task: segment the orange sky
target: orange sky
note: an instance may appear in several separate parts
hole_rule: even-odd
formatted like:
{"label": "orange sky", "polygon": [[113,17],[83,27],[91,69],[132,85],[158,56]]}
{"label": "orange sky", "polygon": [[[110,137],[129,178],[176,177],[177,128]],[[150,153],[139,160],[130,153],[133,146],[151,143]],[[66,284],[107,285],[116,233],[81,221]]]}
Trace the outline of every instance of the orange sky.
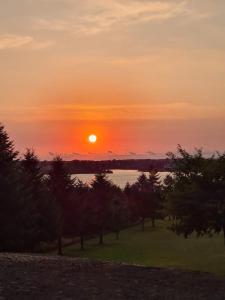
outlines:
{"label": "orange sky", "polygon": [[[33,147],[41,158],[50,158],[55,154],[62,154],[65,159],[90,159],[160,157],[170,150],[174,151],[178,142],[190,150],[203,146],[206,152],[225,149],[225,4],[224,0],[212,1],[208,0],[188,1],[168,0],[164,1],[156,0],[149,1],[139,0],[59,0],[21,1],[8,0],[0,2],[0,12],[4,12],[0,19],[0,118],[15,141],[18,149],[23,152],[28,147]],[[87,136],[92,133],[98,135],[98,141],[94,146],[87,143]]]}

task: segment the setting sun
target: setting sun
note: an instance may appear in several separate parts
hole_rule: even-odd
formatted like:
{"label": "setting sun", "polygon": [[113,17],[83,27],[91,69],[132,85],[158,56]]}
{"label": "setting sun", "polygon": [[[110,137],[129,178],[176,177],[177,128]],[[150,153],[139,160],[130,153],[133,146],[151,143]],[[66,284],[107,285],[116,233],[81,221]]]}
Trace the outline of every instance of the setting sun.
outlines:
{"label": "setting sun", "polygon": [[88,139],[90,143],[96,143],[97,139],[97,136],[93,134],[89,136]]}

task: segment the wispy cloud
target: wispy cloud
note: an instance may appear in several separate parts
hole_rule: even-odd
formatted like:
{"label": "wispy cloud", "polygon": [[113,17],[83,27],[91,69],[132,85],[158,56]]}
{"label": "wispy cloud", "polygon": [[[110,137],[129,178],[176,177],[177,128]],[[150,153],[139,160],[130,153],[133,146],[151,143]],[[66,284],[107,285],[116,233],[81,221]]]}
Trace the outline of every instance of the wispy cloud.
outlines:
{"label": "wispy cloud", "polygon": [[48,47],[53,43],[49,41],[40,41],[36,40],[32,37],[27,35],[18,35],[10,34],[6,34],[4,35],[0,35],[0,50],[13,49],[23,48],[28,49],[34,50],[47,48]]}
{"label": "wispy cloud", "polygon": [[63,158],[64,159],[68,160],[69,159],[74,159],[78,157],[84,156],[85,155],[76,152],[62,153],[48,152],[48,156],[53,157],[59,156]]}
{"label": "wispy cloud", "polygon": [[27,49],[34,50],[40,50],[45,49],[53,45],[55,43],[52,41],[36,41],[34,39]]}
{"label": "wispy cloud", "polygon": [[136,156],[138,154],[135,152],[130,151],[128,154],[132,156]]}
{"label": "wispy cloud", "polygon": [[[4,119],[12,119],[12,115],[15,120],[23,118],[23,120],[30,121],[63,121],[94,120],[98,121],[107,120],[153,120],[175,120],[200,119],[198,120],[207,119],[224,119],[225,115],[225,108],[223,104],[219,106],[215,105],[203,104],[205,105],[183,102],[172,102],[170,103],[148,104],[147,105],[141,104],[133,104],[128,107],[127,105],[79,105],[73,104],[51,105],[44,105],[37,107],[13,107],[12,109],[2,110],[0,116]],[[11,114],[16,111],[16,113]]]}
{"label": "wispy cloud", "polygon": [[0,36],[0,48],[1,50],[6,49],[20,48],[28,45],[33,42],[33,38],[29,36],[25,36],[11,35],[4,35]]}
{"label": "wispy cloud", "polygon": [[113,154],[113,151],[110,150],[106,153],[109,154]]}
{"label": "wispy cloud", "polygon": [[148,151],[145,153],[151,156],[155,156],[156,154],[156,153],[152,151]]}
{"label": "wispy cloud", "polygon": [[[86,160],[93,159],[93,158],[101,160],[116,159],[140,159],[149,158],[149,152],[143,153],[137,153],[133,151],[118,153],[110,150],[105,153],[101,152],[98,153],[94,152],[80,153],[74,152],[62,153],[48,152],[48,158],[52,159],[53,157],[60,156],[65,160],[71,160],[75,159],[80,160]],[[161,158],[165,156],[164,154],[157,153],[154,153],[154,157]]]}
{"label": "wispy cloud", "polygon": [[191,14],[191,11],[188,5],[187,1],[176,2],[168,1],[134,1],[104,0],[95,0],[91,2],[83,1],[85,5],[82,14],[76,17],[69,17],[62,19],[39,19],[36,26],[40,29],[59,31],[66,31],[81,35],[91,35],[100,33],[111,29],[117,25],[124,25],[124,26],[155,21],[165,20],[184,15]]}

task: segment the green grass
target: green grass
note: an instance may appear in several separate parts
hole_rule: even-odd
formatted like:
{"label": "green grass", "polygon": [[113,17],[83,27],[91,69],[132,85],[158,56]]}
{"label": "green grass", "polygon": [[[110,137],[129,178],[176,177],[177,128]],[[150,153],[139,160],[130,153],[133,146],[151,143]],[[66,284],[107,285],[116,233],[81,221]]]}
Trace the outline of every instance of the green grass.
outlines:
{"label": "green grass", "polygon": [[221,234],[211,238],[209,237],[204,237],[198,238],[194,236],[187,239],[178,236],[166,228],[167,224],[164,222],[157,222],[157,228],[152,229],[148,223],[145,232],[140,231],[140,226],[136,226],[122,231],[120,236],[120,240],[116,240],[114,234],[108,234],[104,236],[105,245],[101,246],[97,246],[97,239],[86,241],[86,251],[79,251],[79,244],[70,246],[64,248],[64,255],[76,256],[110,261],[144,265],[144,266],[163,267],[169,267],[180,268],[188,270],[195,270],[209,272],[219,275],[225,276],[225,248]]}

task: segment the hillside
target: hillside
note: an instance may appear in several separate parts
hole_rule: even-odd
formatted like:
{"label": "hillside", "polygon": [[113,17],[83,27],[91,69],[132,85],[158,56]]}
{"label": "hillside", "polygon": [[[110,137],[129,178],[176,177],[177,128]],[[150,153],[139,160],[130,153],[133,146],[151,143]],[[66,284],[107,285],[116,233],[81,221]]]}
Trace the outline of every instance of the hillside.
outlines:
{"label": "hillside", "polygon": [[51,256],[12,254],[1,254],[0,255],[0,299],[12,300],[17,299],[21,300],[28,299],[74,299],[78,300],[101,299],[156,299],[163,300],[161,299],[204,300],[210,299],[219,300],[224,299],[225,295],[225,280],[205,273],[179,271],[174,269],[164,269],[98,262],[90,260]]}
{"label": "hillside", "polygon": [[80,251],[80,247],[79,243],[64,248],[64,254],[71,256],[80,256],[92,259],[109,260],[115,262],[121,262],[129,264],[136,263],[148,267],[177,268],[185,270],[205,272],[209,272],[221,276],[225,277],[225,257],[223,239],[223,235],[215,235],[211,237],[206,236],[197,238],[195,234],[186,239],[182,236],[179,236],[167,228],[171,224],[167,221],[157,221],[155,229],[151,227],[151,223],[146,223],[145,231],[143,232],[140,225],[134,226],[121,231],[119,240],[117,241],[114,233],[104,235],[104,245],[101,247],[96,246],[98,243],[98,239],[92,239],[85,242],[85,251]]}

